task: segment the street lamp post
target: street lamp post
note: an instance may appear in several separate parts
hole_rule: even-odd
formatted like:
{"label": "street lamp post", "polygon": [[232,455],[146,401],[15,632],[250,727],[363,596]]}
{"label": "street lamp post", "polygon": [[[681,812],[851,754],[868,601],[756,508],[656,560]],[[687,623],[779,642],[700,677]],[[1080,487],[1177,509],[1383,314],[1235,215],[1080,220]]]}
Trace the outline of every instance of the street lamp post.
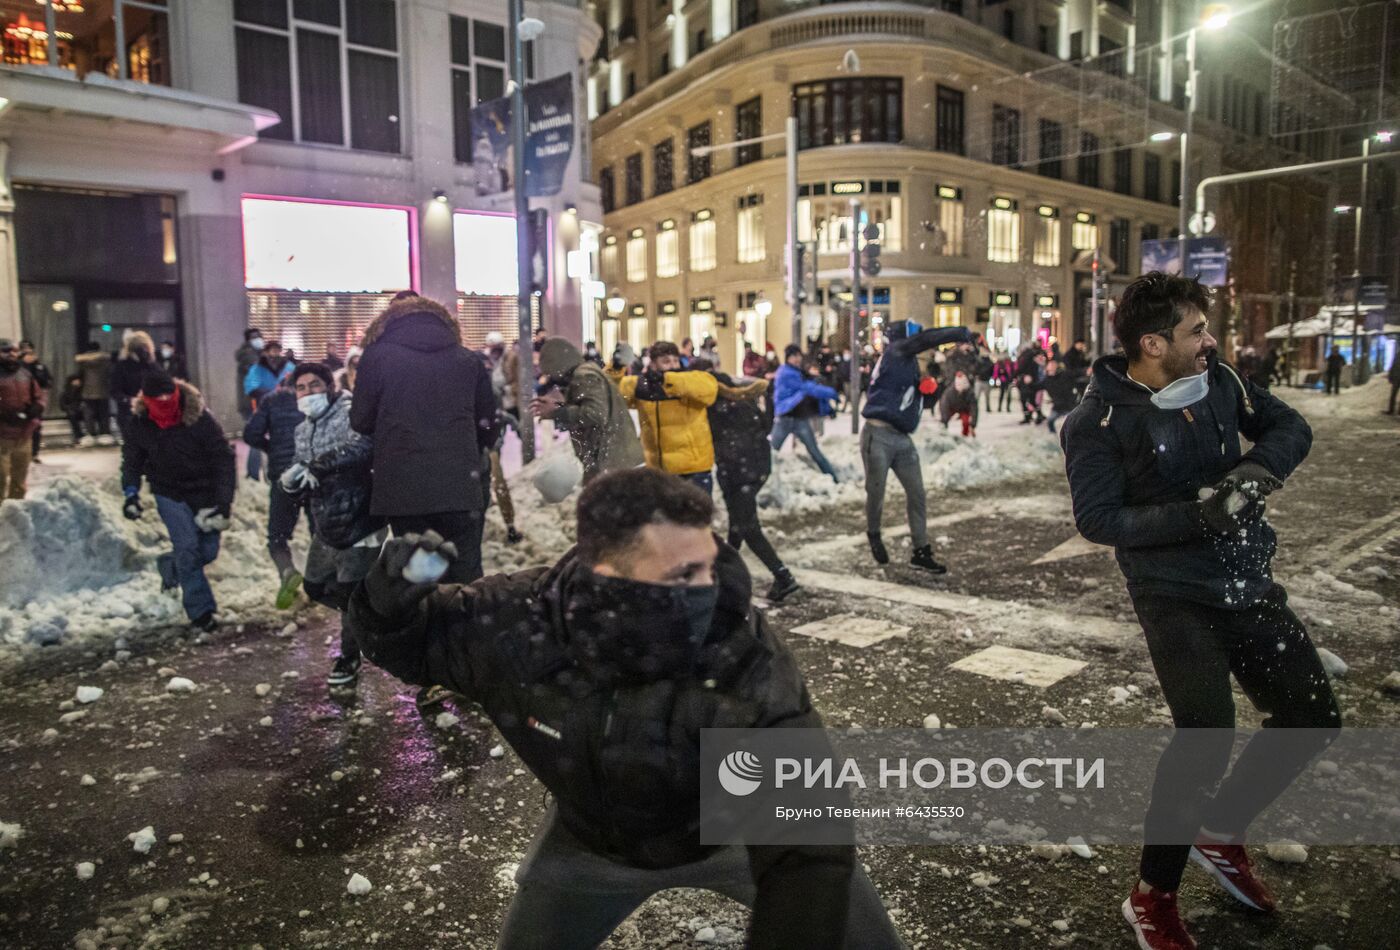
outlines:
{"label": "street lamp post", "polygon": [[521,440],[523,465],[533,461],[535,452],[533,417],[528,410],[535,386],[532,351],[531,278],[532,273],[529,205],[525,177],[525,158],[527,117],[524,95],[525,74],[523,49],[525,41],[538,37],[543,28],[541,21],[523,19],[523,0],[509,0],[509,27],[512,62],[511,125],[513,160],[512,181],[516,224],[518,336],[517,347],[519,363],[518,377],[519,435]]}
{"label": "street lamp post", "polygon": [[1199,29],[1218,30],[1227,25],[1229,18],[1228,8],[1223,4],[1210,4],[1202,12],[1201,21],[1191,26],[1186,35],[1186,75],[1184,128],[1179,141],[1179,196],[1178,233],[1179,273],[1186,277],[1188,232],[1189,160],[1189,142],[1193,127],[1193,117],[1196,106],[1198,75],[1196,64],[1197,36]]}
{"label": "street lamp post", "polygon": [[850,199],[852,225],[851,240],[852,297],[848,341],[851,354],[848,403],[851,411],[851,430],[853,435],[859,433],[859,417],[861,349],[858,340],[858,335],[861,287],[861,226],[862,205],[858,199]]}
{"label": "street lamp post", "polygon": [[[1368,164],[1364,162],[1361,167],[1360,198],[1354,210],[1353,263],[1353,383],[1359,385],[1368,379],[1370,358],[1369,347],[1363,344],[1363,323],[1361,311],[1361,253],[1363,214],[1368,200]],[[1370,155],[1372,136],[1368,134],[1362,142],[1362,159],[1368,159]],[[1375,133],[1375,139],[1384,144],[1390,142],[1393,136],[1391,131],[1386,130]]]}

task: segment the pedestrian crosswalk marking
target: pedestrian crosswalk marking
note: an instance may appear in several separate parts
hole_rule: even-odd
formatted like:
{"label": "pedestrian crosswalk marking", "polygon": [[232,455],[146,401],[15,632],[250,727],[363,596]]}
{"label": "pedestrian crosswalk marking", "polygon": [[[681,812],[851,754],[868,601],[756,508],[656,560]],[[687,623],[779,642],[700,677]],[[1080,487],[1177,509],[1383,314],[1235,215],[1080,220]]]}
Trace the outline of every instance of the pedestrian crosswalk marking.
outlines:
{"label": "pedestrian crosswalk marking", "polygon": [[911,627],[893,624],[883,620],[846,613],[842,613],[792,628],[791,633],[839,643],[858,648],[865,648],[888,639],[907,635]]}
{"label": "pedestrian crosswalk marking", "polygon": [[1047,687],[1079,672],[1086,666],[1085,662],[1057,656],[1002,646],[991,646],[952,663],[949,668],[1002,680],[1040,687]]}
{"label": "pedestrian crosswalk marking", "polygon": [[1046,564],[1092,554],[1103,554],[1112,552],[1111,548],[1091,542],[1077,533],[1030,563],[1034,565]]}

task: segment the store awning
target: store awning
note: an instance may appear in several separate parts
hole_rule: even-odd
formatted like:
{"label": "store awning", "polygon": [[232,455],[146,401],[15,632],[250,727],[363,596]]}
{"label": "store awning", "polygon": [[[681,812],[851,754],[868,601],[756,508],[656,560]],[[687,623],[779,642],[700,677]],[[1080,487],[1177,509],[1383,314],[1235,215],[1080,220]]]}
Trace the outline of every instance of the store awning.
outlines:
{"label": "store awning", "polygon": [[225,155],[255,141],[259,132],[281,122],[279,115],[269,110],[201,95],[184,90],[126,80],[117,80],[95,72],[81,78],[65,68],[26,65],[22,66],[0,66],[0,133],[48,116],[83,116],[132,123],[191,133],[207,141],[211,152]]}

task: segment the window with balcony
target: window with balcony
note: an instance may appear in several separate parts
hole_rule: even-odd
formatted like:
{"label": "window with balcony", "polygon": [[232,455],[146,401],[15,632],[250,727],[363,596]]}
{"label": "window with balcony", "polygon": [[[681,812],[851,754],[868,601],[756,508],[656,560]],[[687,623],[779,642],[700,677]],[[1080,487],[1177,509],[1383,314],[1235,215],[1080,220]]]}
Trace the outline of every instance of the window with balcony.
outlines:
{"label": "window with balcony", "polygon": [[934,253],[941,256],[951,256],[960,257],[965,255],[964,235],[965,221],[965,210],[962,189],[952,185],[937,185],[936,190],[937,217],[931,236],[931,246]]}
{"label": "window with balcony", "polygon": [[1080,141],[1080,154],[1078,159],[1077,178],[1079,184],[1095,188],[1100,187],[1100,146],[1098,137],[1092,133],[1086,132],[1081,132]]}
{"label": "window with balcony", "polygon": [[1061,245],[1061,225],[1058,208],[1046,205],[1036,208],[1035,227],[1033,236],[1032,261],[1035,265],[1050,267],[1060,266],[1062,262]]}
{"label": "window with balcony", "polygon": [[342,146],[380,152],[398,153],[401,149],[397,4],[392,0],[234,0],[235,46],[240,101],[277,111],[283,121],[261,133],[263,137]]}
{"label": "window with balcony", "polygon": [[1021,115],[1019,110],[994,103],[993,113],[991,153],[992,163],[1000,165],[1018,165],[1021,161]]}
{"label": "window with balcony", "polygon": [[1039,119],[1039,158],[1038,173],[1044,176],[1058,179],[1063,177],[1063,126],[1058,122],[1045,119]]}
{"label": "window with balcony", "polygon": [[[473,160],[474,140],[471,125],[471,109],[478,104],[504,96],[509,67],[506,50],[506,33],[503,25],[454,15],[449,17],[450,75],[453,111],[454,153],[457,162],[468,163]],[[527,79],[534,79],[533,41],[525,45],[525,70]],[[599,115],[608,110],[606,86],[600,85]],[[360,5],[360,0],[347,0],[347,8]]]}
{"label": "window with balcony", "polygon": [[653,146],[653,196],[668,193],[674,189],[674,147],[673,140],[669,138]]}
{"label": "window with balcony", "polygon": [[939,84],[936,91],[936,133],[935,146],[937,150],[960,155],[965,155],[965,97],[962,91]]}
{"label": "window with balcony", "polygon": [[1148,153],[1144,157],[1144,188],[1143,197],[1151,201],[1161,201],[1161,160],[1156,154]]}
{"label": "window with balcony", "polygon": [[615,177],[613,169],[610,165],[599,172],[600,202],[604,213],[610,213],[616,209],[616,198]]}
{"label": "window with balcony", "polygon": [[167,0],[109,0],[105,2],[55,2],[52,9],[54,41],[51,56],[48,4],[42,0],[10,0],[0,5],[0,14],[3,18],[3,63],[7,65],[51,65],[71,70],[81,77],[93,73],[154,85],[171,85],[171,46]]}
{"label": "window with balcony", "polygon": [[1093,250],[1099,246],[1099,233],[1095,214],[1080,211],[1076,213],[1072,227],[1071,243],[1074,250]]}
{"label": "window with balcony", "polygon": [[766,252],[763,223],[763,195],[756,194],[743,196],[737,201],[737,259],[739,263],[753,263],[765,260]]}
{"label": "window with balcony", "polygon": [[832,183],[850,190],[829,189],[827,183],[799,186],[798,210],[798,240],[803,243],[816,242],[820,254],[849,253],[854,229],[849,194],[861,194],[863,225],[875,224],[879,232],[878,240],[885,251],[898,252],[902,250],[903,236],[902,185],[897,179]]}
{"label": "window with balcony", "polygon": [[656,274],[658,278],[666,278],[678,276],[680,267],[679,233],[675,219],[667,219],[659,224],[656,242]]}
{"label": "window with balcony", "polygon": [[902,79],[895,77],[856,77],[799,84],[794,87],[798,120],[799,149],[823,146],[876,142],[899,143],[903,137]]}
{"label": "window with balcony", "polygon": [[987,258],[989,262],[1014,263],[1020,261],[1020,218],[1017,202],[1010,198],[998,197],[992,199],[992,204],[987,213]]}
{"label": "window with balcony", "polygon": [[641,202],[644,196],[642,157],[641,153],[634,153],[625,159],[625,204],[629,206]]}
{"label": "window with balcony", "polygon": [[630,231],[626,245],[626,272],[628,283],[642,283],[646,281],[648,276],[647,243],[644,230],[640,227]]}
{"label": "window with balcony", "polygon": [[687,183],[692,184],[702,181],[711,175],[711,154],[696,155],[694,150],[711,146],[712,130],[711,122],[708,120],[698,125],[690,128],[687,133]]}
{"label": "window with balcony", "polygon": [[709,208],[692,213],[689,234],[689,270],[696,272],[712,271],[717,266],[716,225],[713,213]]}
{"label": "window with balcony", "polygon": [[[735,141],[741,141],[756,138],[762,134],[762,122],[761,99],[756,97],[739,105],[735,111]],[[735,164],[740,166],[760,160],[762,156],[762,147],[761,142],[749,145],[742,146],[735,150]]]}

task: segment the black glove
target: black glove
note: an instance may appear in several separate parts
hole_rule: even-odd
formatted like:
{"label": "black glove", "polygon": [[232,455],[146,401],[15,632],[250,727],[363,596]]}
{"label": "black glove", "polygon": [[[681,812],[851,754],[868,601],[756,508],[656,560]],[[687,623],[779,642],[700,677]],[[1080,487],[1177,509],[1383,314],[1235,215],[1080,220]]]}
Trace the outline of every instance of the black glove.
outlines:
{"label": "black glove", "polygon": [[421,535],[410,533],[386,542],[376,563],[364,581],[364,590],[374,611],[382,617],[393,617],[410,610],[437,587],[436,582],[415,583],[404,577],[404,572],[417,552],[436,553],[450,563],[458,556],[453,543],[443,541],[440,535],[430,530]]}
{"label": "black glove", "polygon": [[1225,477],[1217,488],[1227,485],[1244,486],[1253,485],[1258,494],[1266,496],[1283,487],[1283,482],[1262,465],[1256,462],[1246,460],[1238,463]]}
{"label": "black glove", "polygon": [[125,518],[129,520],[139,520],[142,514],[142,507],[138,495],[131,495],[126,498],[124,502],[122,511]]}
{"label": "black glove", "polygon": [[662,401],[669,398],[666,393],[664,383],[664,373],[650,370],[639,377],[635,390],[635,398],[647,401]]}
{"label": "black glove", "polygon": [[1264,509],[1263,495],[1257,489],[1246,489],[1227,480],[1213,495],[1199,503],[1201,516],[1206,526],[1214,533],[1224,535],[1235,533],[1248,523],[1262,516]]}

